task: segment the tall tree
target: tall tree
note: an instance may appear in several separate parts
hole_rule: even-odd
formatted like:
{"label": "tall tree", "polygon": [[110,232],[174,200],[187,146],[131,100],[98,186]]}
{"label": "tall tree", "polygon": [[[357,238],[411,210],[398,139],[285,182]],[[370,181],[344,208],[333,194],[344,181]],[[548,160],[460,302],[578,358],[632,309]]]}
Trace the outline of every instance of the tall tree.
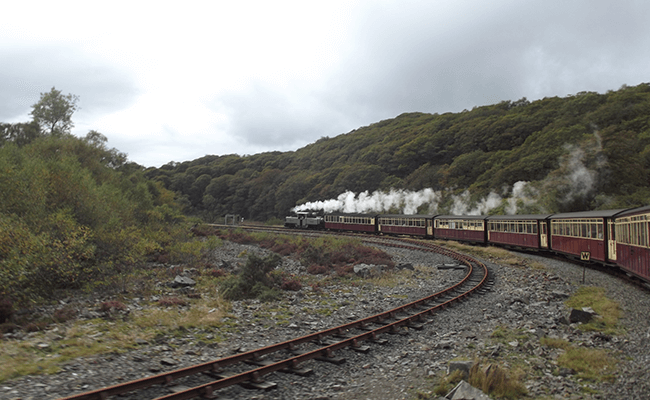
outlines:
{"label": "tall tree", "polygon": [[78,108],[77,103],[80,97],[70,94],[64,95],[53,87],[50,92],[42,93],[39,101],[32,106],[33,110],[30,114],[33,116],[33,120],[39,125],[44,133],[58,136],[69,133],[74,125],[71,118],[73,114]]}

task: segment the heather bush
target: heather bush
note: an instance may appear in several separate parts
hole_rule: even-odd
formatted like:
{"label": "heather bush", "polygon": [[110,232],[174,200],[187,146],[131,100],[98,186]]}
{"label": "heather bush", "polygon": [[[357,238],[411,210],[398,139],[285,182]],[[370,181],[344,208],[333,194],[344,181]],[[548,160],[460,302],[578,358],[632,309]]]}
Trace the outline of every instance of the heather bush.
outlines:
{"label": "heather bush", "polygon": [[52,317],[55,322],[60,323],[66,322],[72,320],[76,317],[77,313],[77,309],[71,306],[67,306],[60,309],[58,309],[54,312]]}
{"label": "heather bush", "polygon": [[111,301],[106,301],[101,303],[99,309],[102,312],[123,311],[127,310],[127,306],[123,303],[119,301],[115,300],[109,300]]}
{"label": "heather bush", "polygon": [[218,278],[222,277],[227,275],[227,273],[224,269],[218,268],[212,268],[207,271],[207,274],[213,277]]}
{"label": "heather bush", "polygon": [[183,306],[188,305],[186,301],[178,297],[162,297],[162,298],[158,300],[158,304],[165,307],[176,306]]}
{"label": "heather bush", "polygon": [[22,328],[18,325],[10,322],[6,322],[4,323],[0,323],[0,334],[11,333],[21,329]]}

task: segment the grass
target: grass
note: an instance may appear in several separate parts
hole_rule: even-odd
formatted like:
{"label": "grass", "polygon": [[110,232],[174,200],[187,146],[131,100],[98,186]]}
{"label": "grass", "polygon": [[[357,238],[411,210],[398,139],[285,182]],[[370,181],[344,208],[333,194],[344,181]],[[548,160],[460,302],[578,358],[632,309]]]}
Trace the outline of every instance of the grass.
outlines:
{"label": "grass", "polygon": [[506,249],[492,246],[469,245],[453,241],[446,241],[436,240],[435,243],[442,246],[467,254],[493,261],[503,265],[520,268],[525,267],[540,270],[546,269],[542,263],[536,261],[532,261],[519,256],[515,253]]}
{"label": "grass", "polygon": [[146,331],[159,332],[174,330],[181,328],[192,329],[190,328],[207,329],[220,326],[220,321],[227,315],[225,311],[229,307],[226,302],[219,300],[199,300],[198,302],[192,303],[189,309],[179,313],[178,308],[166,306],[164,309],[159,308],[149,309],[138,311],[134,311],[131,318],[130,325]]}
{"label": "grass", "polygon": [[611,382],[615,381],[615,375],[617,362],[608,351],[594,348],[578,347],[564,340],[555,338],[545,338],[541,338],[541,344],[548,347],[560,349],[564,351],[558,358],[557,362],[559,367],[570,369],[576,372],[576,378],[586,381],[595,382],[600,382],[604,381]]}
{"label": "grass", "polygon": [[44,333],[39,333],[24,341],[18,342],[9,341],[0,343],[0,381],[2,381],[23,375],[31,374],[54,373],[58,371],[61,364],[78,357],[114,352],[120,352],[132,347],[135,337],[130,336],[132,332],[125,326],[111,326],[110,330],[106,325],[106,321],[101,320],[92,322],[76,323],[64,332],[56,340]]}
{"label": "grass", "polygon": [[533,335],[527,332],[522,329],[518,329],[514,330],[508,328],[504,326],[498,326],[492,333],[490,337],[495,341],[500,343],[505,344],[515,341],[519,342],[523,342],[529,340]]}
{"label": "grass", "polygon": [[[520,399],[526,395],[527,391],[522,381],[524,374],[522,370],[510,370],[497,364],[476,362],[470,370],[469,377],[465,377],[468,383],[494,398],[505,399]],[[440,378],[433,390],[417,390],[416,399],[436,399],[444,396],[456,386],[464,377],[462,371],[456,370],[450,374]]]}
{"label": "grass", "polygon": [[458,385],[463,378],[463,371],[457,370],[450,374],[445,376],[441,378],[437,385],[435,386],[433,391],[426,392],[427,396],[426,398],[422,392],[418,394],[418,399],[432,399],[444,396],[451,391],[454,387]]}
{"label": "grass", "polygon": [[593,319],[590,323],[579,325],[579,328],[586,331],[599,331],[608,334],[619,334],[623,332],[618,323],[621,317],[621,311],[618,303],[608,298],[605,294],[605,289],[599,287],[583,286],[565,302],[566,306],[572,308],[580,309],[584,307],[590,307],[601,317]]}
{"label": "grass", "polygon": [[[216,297],[215,299],[201,299],[188,301],[189,308],[180,313],[177,305],[170,305],[164,308],[154,308],[131,312],[126,320],[116,319],[102,319],[70,321],[58,325],[52,330],[33,333],[27,340],[17,341],[0,341],[0,382],[23,375],[57,373],[62,364],[75,358],[100,354],[119,353],[135,347],[137,339],[150,340],[159,335],[172,334],[176,331],[189,329],[231,332],[237,327],[222,321],[230,308],[230,304]],[[213,341],[222,341],[222,335],[214,335]]]}

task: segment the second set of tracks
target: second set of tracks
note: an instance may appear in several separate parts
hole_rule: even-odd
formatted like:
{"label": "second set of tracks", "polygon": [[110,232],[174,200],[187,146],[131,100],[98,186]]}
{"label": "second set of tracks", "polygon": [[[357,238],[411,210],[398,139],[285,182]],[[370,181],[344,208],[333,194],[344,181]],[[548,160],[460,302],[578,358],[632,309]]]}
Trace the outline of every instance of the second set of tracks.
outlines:
{"label": "second set of tracks", "polygon": [[[136,398],[155,398],[161,400],[176,400],[198,398],[215,399],[220,390],[236,384],[259,388],[269,388],[263,377],[278,371],[307,376],[312,370],[302,367],[306,361],[315,359],[333,363],[343,363],[344,359],[336,356],[339,350],[347,348],[362,352],[368,351],[371,343],[384,343],[388,334],[399,333],[407,328],[417,330],[422,328],[428,317],[476,293],[483,293],[493,285],[491,274],[486,265],[473,258],[427,242],[403,238],[382,239],[362,236],[363,241],[381,245],[442,254],[455,260],[467,271],[460,280],[448,288],[420,299],[380,313],[335,327],[250,351],[176,370],[80,394],[69,396],[64,400],[103,399],[160,385],[172,385],[182,381],[183,387],[175,392],[161,397],[147,397],[145,393],[138,394]],[[187,378],[200,375],[200,379],[193,379],[192,387],[188,387]]]}

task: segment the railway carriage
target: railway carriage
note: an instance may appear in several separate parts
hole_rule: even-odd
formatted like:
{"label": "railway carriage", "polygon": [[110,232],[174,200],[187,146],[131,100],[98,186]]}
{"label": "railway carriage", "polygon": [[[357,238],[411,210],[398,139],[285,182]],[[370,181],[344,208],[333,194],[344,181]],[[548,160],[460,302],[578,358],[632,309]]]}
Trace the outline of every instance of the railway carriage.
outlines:
{"label": "railway carriage", "polygon": [[375,233],[377,230],[377,214],[361,214],[339,213],[333,213],[324,215],[324,229],[344,231],[365,232]]}
{"label": "railway carriage", "polygon": [[405,235],[412,235],[416,236],[431,237],[433,236],[433,215],[407,215],[386,214],[378,216],[377,229],[378,233],[396,235],[400,234]]}
{"label": "railway carriage", "polygon": [[548,218],[552,215],[548,214],[539,214],[535,215],[521,215],[499,216],[491,216],[487,218],[487,239],[488,243],[531,249],[548,249]]}
{"label": "railway carriage", "polygon": [[625,211],[616,216],[615,222],[616,244],[616,263],[623,269],[645,280],[646,282],[650,281],[650,206],[646,206]]}
{"label": "railway carriage", "polygon": [[613,235],[615,230],[614,223],[615,216],[624,210],[604,210],[555,214],[550,217],[550,249],[556,252],[576,257],[586,261],[599,261],[605,263],[616,263],[616,239]]}
{"label": "railway carriage", "polygon": [[306,228],[323,228],[331,230],[378,234],[409,235],[422,237],[514,247],[552,252],[620,268],[650,284],[650,205],[639,208],[550,214],[494,216],[419,215],[342,213],[332,213],[320,218],[305,214],[286,218],[285,225],[289,227]]}
{"label": "railway carriage", "polygon": [[443,239],[465,241],[480,243],[486,243],[486,231],[485,226],[486,220],[486,216],[464,216],[444,215],[434,216],[434,237],[437,239]]}

